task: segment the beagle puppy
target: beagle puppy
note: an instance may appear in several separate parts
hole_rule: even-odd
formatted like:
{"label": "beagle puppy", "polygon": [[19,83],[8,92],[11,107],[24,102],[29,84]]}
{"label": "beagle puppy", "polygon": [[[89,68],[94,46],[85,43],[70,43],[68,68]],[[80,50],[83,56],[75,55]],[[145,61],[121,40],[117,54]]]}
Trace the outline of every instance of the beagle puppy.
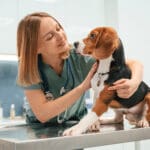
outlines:
{"label": "beagle puppy", "polygon": [[107,111],[109,107],[113,108],[116,114],[114,118],[103,120],[100,121],[100,124],[104,124],[117,123],[123,122],[123,114],[128,119],[130,123],[134,124],[139,127],[149,127],[150,115],[150,88],[146,84],[146,83],[142,81],[139,86],[137,90],[130,98],[126,99],[120,98],[117,94],[115,90],[108,90],[109,87],[113,85],[114,82],[120,79],[124,78],[131,79],[131,72],[128,66],[126,65],[124,51],[122,43],[118,36],[117,32],[113,28],[109,27],[98,27],[93,29],[89,34],[82,42],[78,42],[74,43],[74,45],[78,53],[90,55],[100,62],[97,71],[91,80],[91,84],[94,91],[94,97],[95,101],[91,110],[78,124],[64,131],[63,135],[77,135],[85,132],[93,125],[97,122],[102,114]]}

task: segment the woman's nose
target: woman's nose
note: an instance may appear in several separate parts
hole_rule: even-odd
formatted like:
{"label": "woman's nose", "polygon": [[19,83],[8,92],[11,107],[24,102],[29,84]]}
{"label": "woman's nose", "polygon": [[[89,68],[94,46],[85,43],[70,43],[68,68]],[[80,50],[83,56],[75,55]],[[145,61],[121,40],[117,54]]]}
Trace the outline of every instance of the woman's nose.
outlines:
{"label": "woman's nose", "polygon": [[56,37],[57,42],[58,41],[62,40],[62,34],[60,33],[56,33],[55,35]]}

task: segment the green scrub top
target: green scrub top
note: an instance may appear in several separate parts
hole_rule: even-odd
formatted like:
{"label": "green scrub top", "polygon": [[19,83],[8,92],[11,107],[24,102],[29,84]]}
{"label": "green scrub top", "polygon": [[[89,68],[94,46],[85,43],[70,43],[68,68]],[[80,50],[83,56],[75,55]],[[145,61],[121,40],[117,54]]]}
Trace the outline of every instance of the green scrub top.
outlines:
{"label": "green scrub top", "polygon": [[[67,92],[71,90],[77,86],[84,80],[93,64],[95,61],[94,59],[88,56],[82,56],[82,55],[75,52],[75,49],[71,49],[73,50],[70,50],[70,56],[64,61],[64,65],[63,70],[61,75],[58,75],[50,66],[46,64],[41,61],[40,69],[41,69],[45,76],[47,81],[49,90],[52,95],[53,95],[54,99],[55,99],[61,96],[61,94],[60,92],[62,87],[67,86],[64,88],[68,91]],[[61,123],[68,120],[80,120],[87,112],[86,104],[85,99],[85,92],[74,104],[65,111],[58,116],[55,117],[49,120],[48,122],[52,122]],[[30,107],[28,103],[26,104],[26,108],[27,122],[31,123],[37,121],[35,116]],[[42,83],[38,83],[40,84],[33,85],[26,87],[23,88],[26,89],[32,89],[30,90],[39,89],[43,89],[43,85]],[[38,104],[38,99],[37,102]]]}

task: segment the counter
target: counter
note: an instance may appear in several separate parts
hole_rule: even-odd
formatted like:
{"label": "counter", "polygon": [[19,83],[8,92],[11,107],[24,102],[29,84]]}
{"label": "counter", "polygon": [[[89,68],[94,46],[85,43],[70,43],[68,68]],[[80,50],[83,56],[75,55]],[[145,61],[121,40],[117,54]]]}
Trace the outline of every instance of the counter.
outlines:
{"label": "counter", "polygon": [[100,132],[83,134],[79,136],[65,137],[62,136],[63,131],[67,128],[71,126],[76,122],[71,121],[67,123],[60,125],[52,125],[48,124],[44,125],[38,124],[34,124],[31,126],[24,124],[17,125],[11,126],[4,126],[6,127],[0,129],[0,150],[28,150],[26,149],[35,150],[60,150],[65,150],[78,149],[97,146],[101,146],[128,142],[150,139],[150,128],[136,128],[132,126],[129,126],[128,123],[125,125],[121,124],[111,125],[105,125],[101,126],[101,130]]}

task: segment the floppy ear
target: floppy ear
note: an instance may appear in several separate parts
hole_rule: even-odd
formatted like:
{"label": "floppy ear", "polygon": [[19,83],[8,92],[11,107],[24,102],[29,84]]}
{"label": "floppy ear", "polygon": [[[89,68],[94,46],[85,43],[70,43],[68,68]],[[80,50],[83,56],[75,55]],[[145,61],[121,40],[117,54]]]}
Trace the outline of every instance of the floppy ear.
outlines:
{"label": "floppy ear", "polygon": [[119,38],[117,39],[115,39],[113,43],[113,48],[114,50],[118,49],[119,45]]}
{"label": "floppy ear", "polygon": [[119,39],[117,33],[113,28],[109,27],[103,27],[100,31],[100,32],[96,41],[96,46],[94,47],[98,48],[100,47],[106,50],[114,50],[118,48],[119,43]]}
{"label": "floppy ear", "polygon": [[99,31],[99,33],[96,40],[95,47],[96,48],[100,47],[102,42],[101,40],[102,34],[103,36],[104,29],[102,27]]}

